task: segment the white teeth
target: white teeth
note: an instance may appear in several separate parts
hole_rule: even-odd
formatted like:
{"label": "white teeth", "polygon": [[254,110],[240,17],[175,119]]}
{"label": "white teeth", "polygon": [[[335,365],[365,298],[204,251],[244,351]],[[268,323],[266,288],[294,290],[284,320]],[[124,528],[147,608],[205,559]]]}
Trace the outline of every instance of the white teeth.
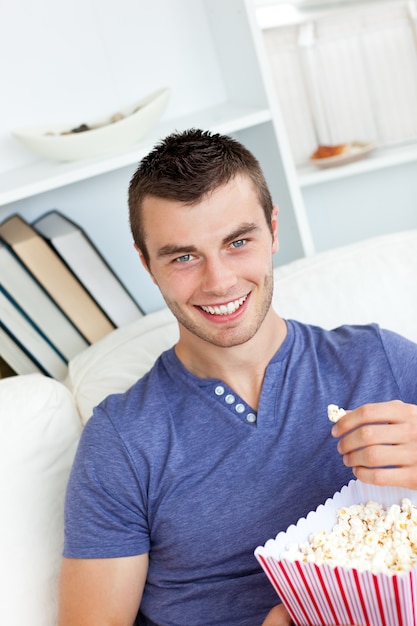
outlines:
{"label": "white teeth", "polygon": [[218,306],[201,306],[202,310],[213,315],[229,315],[233,313],[244,303],[247,298],[247,295],[237,300]]}

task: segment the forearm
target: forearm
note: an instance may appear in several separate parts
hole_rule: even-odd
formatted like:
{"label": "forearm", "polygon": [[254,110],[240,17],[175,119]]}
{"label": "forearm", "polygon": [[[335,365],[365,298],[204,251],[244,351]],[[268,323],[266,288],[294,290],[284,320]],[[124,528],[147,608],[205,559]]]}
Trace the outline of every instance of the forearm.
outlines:
{"label": "forearm", "polygon": [[145,582],[148,562],[147,555],[115,559],[64,559],[62,564],[59,593],[59,607],[58,626],[132,626],[139,608]]}

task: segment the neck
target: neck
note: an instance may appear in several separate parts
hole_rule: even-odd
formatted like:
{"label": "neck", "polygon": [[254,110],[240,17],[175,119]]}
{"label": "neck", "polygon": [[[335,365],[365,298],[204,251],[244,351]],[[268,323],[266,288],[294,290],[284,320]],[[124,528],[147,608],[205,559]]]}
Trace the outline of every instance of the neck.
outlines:
{"label": "neck", "polygon": [[272,358],[282,344],[287,334],[286,322],[271,308],[257,332],[251,339],[243,344],[231,347],[220,347],[207,342],[195,336],[188,337],[188,332],[180,326],[180,339],[175,349],[178,357],[185,367],[194,375],[201,378],[219,378],[244,399],[252,408],[257,409],[266,368]]}

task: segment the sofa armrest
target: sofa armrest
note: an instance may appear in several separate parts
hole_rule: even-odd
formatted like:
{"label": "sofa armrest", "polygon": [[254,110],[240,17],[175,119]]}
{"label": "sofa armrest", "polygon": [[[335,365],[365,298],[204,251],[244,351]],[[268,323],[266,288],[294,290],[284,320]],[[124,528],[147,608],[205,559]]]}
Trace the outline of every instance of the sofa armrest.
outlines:
{"label": "sofa armrest", "polygon": [[38,374],[6,378],[0,381],[0,486],[1,508],[0,559],[0,624],[9,625],[52,626],[56,625],[58,581],[63,542],[63,507],[65,488],[81,430],[81,423],[71,395],[62,383]]}

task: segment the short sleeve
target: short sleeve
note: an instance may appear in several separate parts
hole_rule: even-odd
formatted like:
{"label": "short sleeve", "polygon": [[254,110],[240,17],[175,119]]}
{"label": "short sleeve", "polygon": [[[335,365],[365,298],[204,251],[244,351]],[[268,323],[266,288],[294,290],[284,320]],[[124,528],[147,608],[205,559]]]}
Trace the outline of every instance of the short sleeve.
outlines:
{"label": "short sleeve", "polygon": [[417,344],[392,331],[385,330],[381,330],[381,338],[384,349],[394,377],[398,386],[401,400],[408,403],[417,404]]}
{"label": "short sleeve", "polygon": [[65,504],[65,529],[64,556],[72,558],[111,558],[129,556],[145,553],[149,550],[149,535],[146,512],[146,490],[142,486],[138,471],[120,437],[104,409],[98,407],[85,427],[79,445],[68,483]]}

